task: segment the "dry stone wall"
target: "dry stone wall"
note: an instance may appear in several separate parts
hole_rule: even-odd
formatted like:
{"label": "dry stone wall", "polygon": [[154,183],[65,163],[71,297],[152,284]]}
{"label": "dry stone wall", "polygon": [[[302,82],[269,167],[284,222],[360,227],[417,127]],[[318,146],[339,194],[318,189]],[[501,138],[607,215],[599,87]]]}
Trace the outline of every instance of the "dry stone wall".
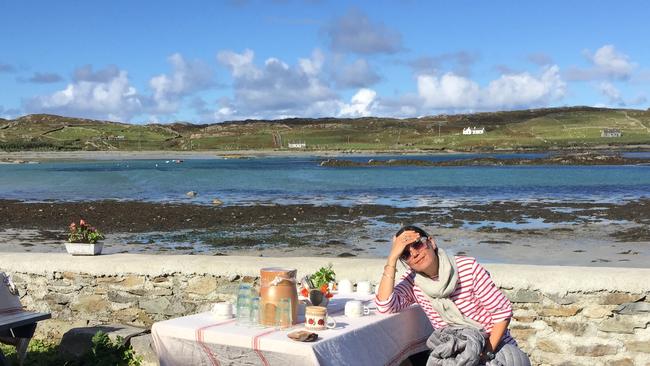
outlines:
{"label": "dry stone wall", "polygon": [[[52,312],[52,319],[41,323],[38,329],[39,337],[58,338],[72,327],[119,323],[146,328],[158,321],[208,310],[214,302],[234,299],[240,281],[256,283],[258,268],[275,265],[291,265],[291,259],[219,258],[195,259],[190,256],[129,256],[106,259],[61,257],[39,261],[38,254],[0,255],[0,270],[9,273],[18,287],[23,305],[30,310]],[[487,270],[513,303],[514,315],[510,326],[511,332],[536,365],[650,365],[650,269],[624,269],[490,265]],[[331,259],[340,278],[377,281],[383,265],[382,260]],[[302,258],[298,267],[299,273],[314,272],[322,263],[322,259]],[[567,280],[559,283],[553,276],[566,276]]]}

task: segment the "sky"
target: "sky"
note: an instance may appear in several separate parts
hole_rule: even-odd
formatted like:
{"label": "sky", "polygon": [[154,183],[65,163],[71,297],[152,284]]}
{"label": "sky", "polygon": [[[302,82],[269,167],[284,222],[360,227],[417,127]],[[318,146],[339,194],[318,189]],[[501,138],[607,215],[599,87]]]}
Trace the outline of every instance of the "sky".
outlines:
{"label": "sky", "polygon": [[143,0],[69,1],[0,0],[0,118],[12,118],[36,112],[134,123],[175,122],[209,123],[245,119],[276,119],[292,117],[355,117],[372,116],[406,118],[432,115],[578,105],[642,109],[650,108],[650,25],[647,21],[648,4],[644,1],[553,1],[461,1],[374,0],[370,1],[290,0],[157,1]]}

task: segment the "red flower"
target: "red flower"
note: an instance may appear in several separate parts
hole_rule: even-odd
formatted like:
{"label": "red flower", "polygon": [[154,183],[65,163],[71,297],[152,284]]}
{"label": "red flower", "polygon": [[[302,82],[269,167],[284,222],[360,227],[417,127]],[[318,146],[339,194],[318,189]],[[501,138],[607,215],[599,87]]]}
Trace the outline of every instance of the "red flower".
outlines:
{"label": "red flower", "polygon": [[308,319],[308,323],[311,325],[315,324],[314,323],[314,319],[313,318],[309,318],[311,319]]}
{"label": "red flower", "polygon": [[307,289],[303,287],[301,290],[300,294],[304,297],[308,297],[309,295],[309,293]]}
{"label": "red flower", "polygon": [[322,326],[323,324],[324,326],[324,321],[323,319],[319,319],[318,321],[318,325]]}

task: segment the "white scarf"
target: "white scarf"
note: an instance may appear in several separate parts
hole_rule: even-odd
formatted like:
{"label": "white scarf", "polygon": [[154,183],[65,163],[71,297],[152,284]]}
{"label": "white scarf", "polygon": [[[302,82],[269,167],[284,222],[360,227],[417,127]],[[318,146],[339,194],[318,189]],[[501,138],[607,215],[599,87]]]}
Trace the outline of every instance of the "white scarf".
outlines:
{"label": "white scarf", "polygon": [[414,282],[428,298],[433,308],[447,324],[454,325],[469,326],[478,329],[484,329],[481,324],[464,316],[453,301],[449,297],[455,289],[458,283],[458,271],[455,259],[451,257],[442,249],[438,247],[438,279],[434,280],[423,274],[417,273]]}

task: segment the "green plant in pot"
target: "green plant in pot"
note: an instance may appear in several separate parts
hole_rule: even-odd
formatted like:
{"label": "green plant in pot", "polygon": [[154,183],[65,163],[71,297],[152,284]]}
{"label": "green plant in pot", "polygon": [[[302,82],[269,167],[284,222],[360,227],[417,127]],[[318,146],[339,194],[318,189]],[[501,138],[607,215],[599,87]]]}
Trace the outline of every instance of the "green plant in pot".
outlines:
{"label": "green plant in pot", "polygon": [[86,222],[85,220],[81,219],[78,224],[73,221],[69,226],[68,242],[66,244],[66,250],[73,255],[97,255],[101,253],[103,246],[99,241],[105,238],[102,233],[93,226]]}

